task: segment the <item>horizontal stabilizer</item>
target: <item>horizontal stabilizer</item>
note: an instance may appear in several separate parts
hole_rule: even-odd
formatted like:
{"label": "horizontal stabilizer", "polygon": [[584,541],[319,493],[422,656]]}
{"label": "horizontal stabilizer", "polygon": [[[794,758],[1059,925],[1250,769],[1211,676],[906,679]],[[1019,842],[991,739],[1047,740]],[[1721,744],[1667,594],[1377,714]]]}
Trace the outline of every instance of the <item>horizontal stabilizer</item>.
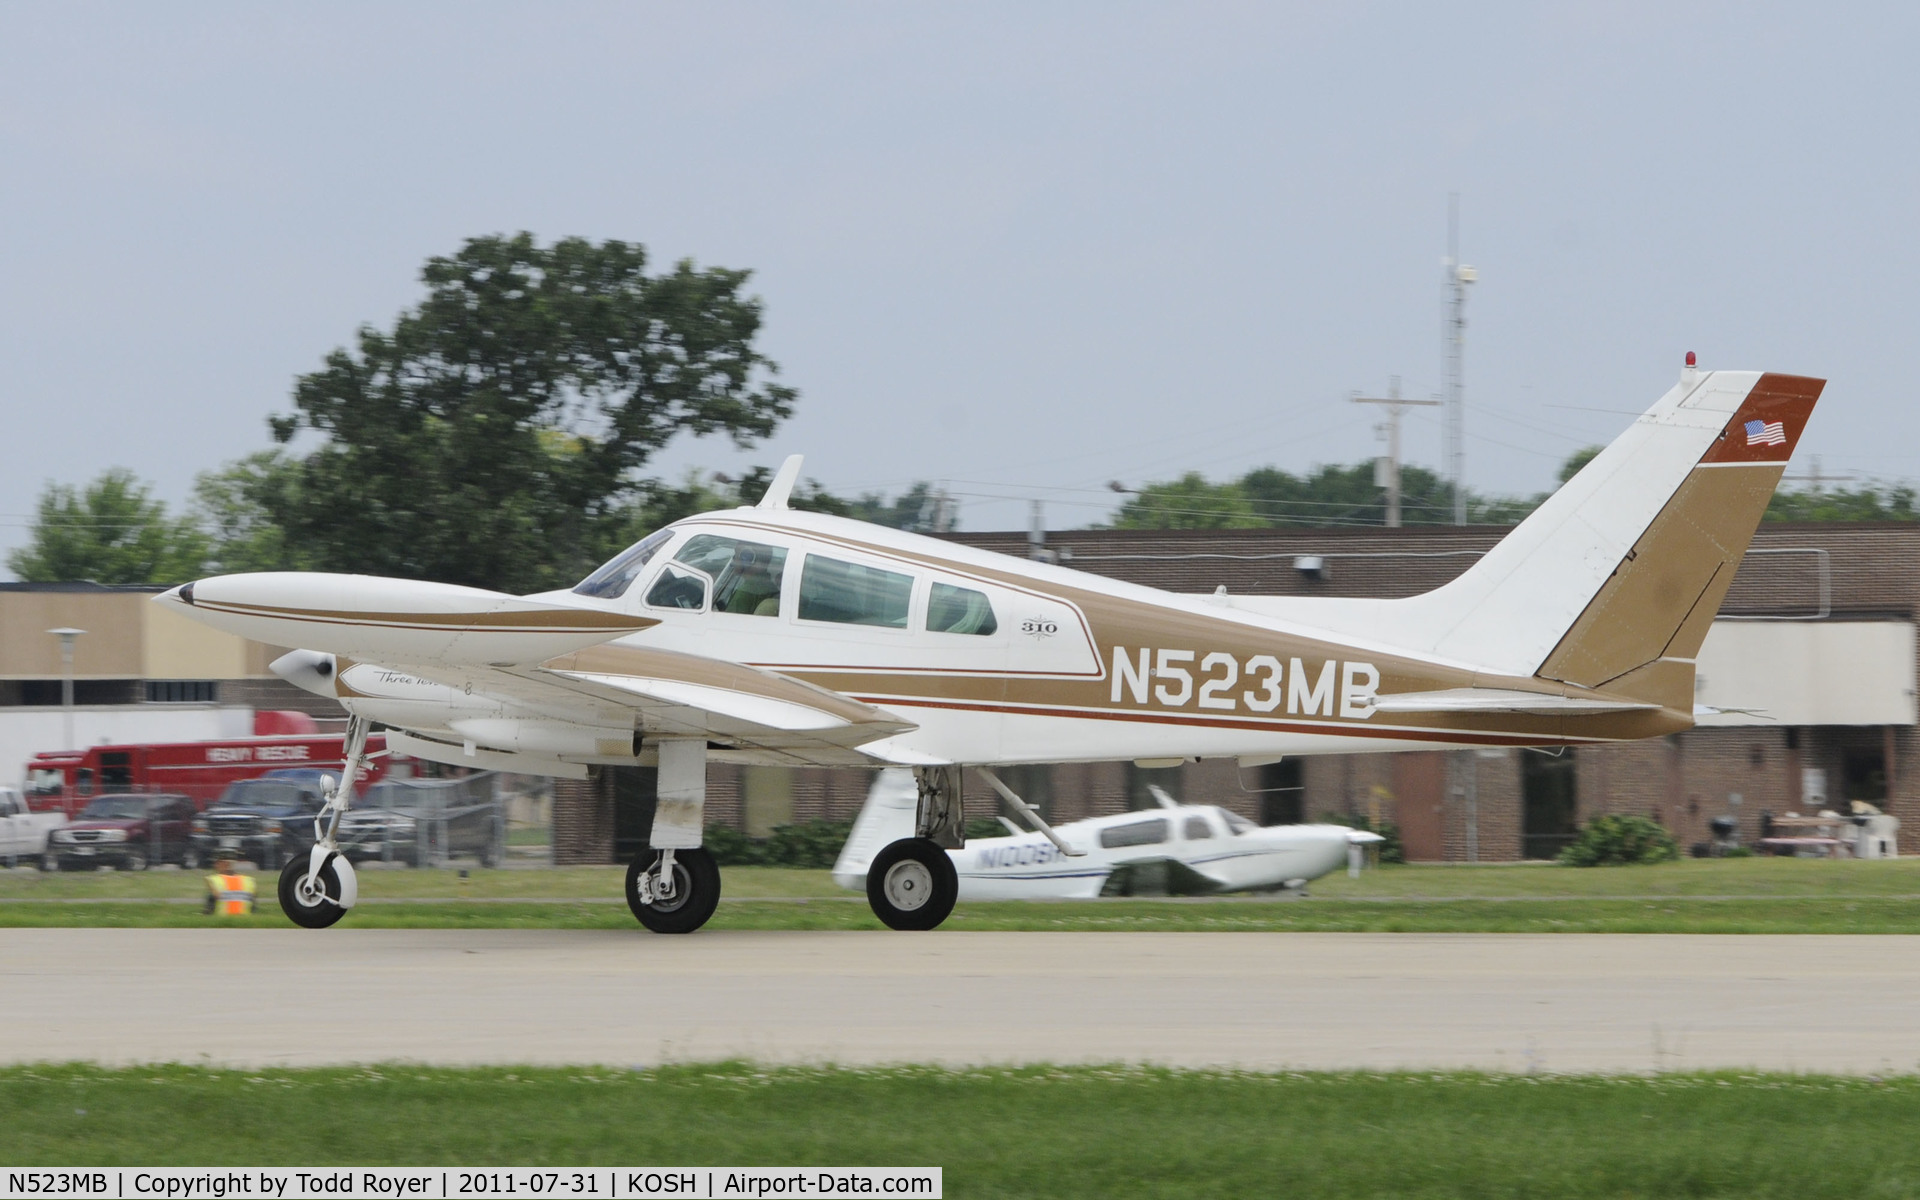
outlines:
{"label": "horizontal stabilizer", "polygon": [[1443,690],[1378,696],[1374,702],[1374,711],[1385,713],[1458,713],[1493,712],[1556,716],[1573,716],[1656,710],[1661,706],[1650,702],[1604,697],[1567,696],[1508,689],[1476,688],[1456,688]]}

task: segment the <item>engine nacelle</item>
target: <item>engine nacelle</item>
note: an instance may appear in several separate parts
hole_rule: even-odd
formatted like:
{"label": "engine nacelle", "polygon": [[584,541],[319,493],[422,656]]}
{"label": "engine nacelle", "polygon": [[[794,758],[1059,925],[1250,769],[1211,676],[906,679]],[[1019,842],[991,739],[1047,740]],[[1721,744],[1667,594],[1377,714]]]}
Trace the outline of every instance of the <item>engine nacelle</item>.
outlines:
{"label": "engine nacelle", "polygon": [[478,745],[505,751],[555,756],[627,759],[639,758],[642,737],[637,730],[600,728],[558,721],[504,717],[479,717],[452,720],[448,725],[456,734]]}

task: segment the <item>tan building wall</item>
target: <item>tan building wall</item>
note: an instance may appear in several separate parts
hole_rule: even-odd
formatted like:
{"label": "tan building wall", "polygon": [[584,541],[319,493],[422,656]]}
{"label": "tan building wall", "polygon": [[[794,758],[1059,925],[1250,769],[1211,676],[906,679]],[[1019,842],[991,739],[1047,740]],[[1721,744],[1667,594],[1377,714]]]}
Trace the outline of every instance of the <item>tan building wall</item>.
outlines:
{"label": "tan building wall", "polygon": [[80,628],[86,632],[75,640],[74,677],[80,679],[234,680],[272,678],[266,664],[285,651],[208,628],[152,603],[150,590],[60,591],[59,590],[0,590],[0,679],[56,679],[62,676],[60,640],[46,631],[58,627]]}
{"label": "tan building wall", "polygon": [[62,677],[60,640],[46,631],[69,626],[87,631],[75,641],[74,676],[79,679],[139,678],[143,676],[145,628],[140,606],[148,601],[145,593],[102,592],[90,593],[33,591],[29,592],[0,592],[0,678],[50,679]]}

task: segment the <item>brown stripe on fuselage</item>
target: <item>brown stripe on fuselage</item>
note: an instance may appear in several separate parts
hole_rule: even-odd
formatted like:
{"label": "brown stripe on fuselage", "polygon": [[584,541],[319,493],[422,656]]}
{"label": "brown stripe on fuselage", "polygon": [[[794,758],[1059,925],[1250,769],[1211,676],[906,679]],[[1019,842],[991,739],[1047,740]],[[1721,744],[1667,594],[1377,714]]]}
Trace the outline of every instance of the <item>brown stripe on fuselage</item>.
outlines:
{"label": "brown stripe on fuselage", "polygon": [[[1293,719],[1265,720],[1213,717],[1184,713],[1048,708],[1008,704],[980,704],[878,695],[856,697],[881,707],[926,708],[1073,719],[1157,723],[1314,736],[1349,737],[1408,742],[1450,742],[1462,745],[1503,745],[1508,746],[1567,745],[1657,736],[1679,729],[1667,714],[1652,712],[1598,714],[1583,718],[1579,729],[1551,733],[1483,732],[1460,725],[1378,725],[1343,722],[1317,723]],[[1531,717],[1536,721],[1561,721],[1567,718]],[[1528,714],[1509,714],[1516,718],[1528,718]],[[1456,717],[1463,714],[1435,714]]]}
{"label": "brown stripe on fuselage", "polygon": [[[1379,695],[1478,687],[1528,691],[1548,696],[1579,695],[1626,698],[1541,678],[1485,675],[1164,605],[1151,599],[1135,599],[971,563],[959,563],[927,553],[878,546],[846,536],[765,523],[730,513],[709,518],[712,523],[748,527],[775,536],[796,536],[955,577],[970,577],[1072,605],[1080,613],[1099,658],[1099,674],[1064,678],[1009,672],[963,675],[927,671],[782,662],[756,665],[885,707],[891,704],[1019,712],[1091,715],[1099,719],[1147,721],[1199,717],[1224,727],[1273,728],[1244,703],[1246,690],[1259,687],[1243,669],[1250,658],[1271,654],[1289,675],[1296,657],[1316,682],[1326,662],[1365,662],[1380,671]],[[1666,734],[1692,726],[1690,693],[1684,704],[1661,711],[1555,715],[1484,712],[1394,714],[1400,732],[1372,734],[1371,718],[1333,718],[1314,732],[1411,740],[1423,731],[1436,737],[1506,737],[1509,744],[1554,744],[1568,739],[1620,740]],[[1197,694],[1178,707],[1159,703],[1152,681],[1147,704],[1137,704],[1126,687],[1116,708],[1111,674],[1116,646],[1136,656],[1141,649],[1187,651],[1194,657],[1182,665],[1195,676],[1194,693],[1204,681],[1200,665],[1211,652],[1232,655],[1239,676],[1231,690],[1235,709],[1216,712],[1197,708]],[[1299,720],[1284,700],[1274,718]],[[1332,711],[1339,712],[1338,667]]]}

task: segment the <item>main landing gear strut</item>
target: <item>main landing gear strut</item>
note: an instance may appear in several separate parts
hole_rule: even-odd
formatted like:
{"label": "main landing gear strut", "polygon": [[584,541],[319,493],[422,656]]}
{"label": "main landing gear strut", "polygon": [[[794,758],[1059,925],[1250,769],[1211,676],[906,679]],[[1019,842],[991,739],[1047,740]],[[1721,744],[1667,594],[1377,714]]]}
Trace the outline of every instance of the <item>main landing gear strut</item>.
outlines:
{"label": "main landing gear strut", "polygon": [[702,740],[669,739],[659,741],[658,800],[647,849],[641,851],[627,869],[625,892],[629,907],[638,921],[652,933],[688,934],[702,927],[716,911],[721,889],[720,872],[710,853],[702,847],[707,744]]}
{"label": "main landing gear strut", "polygon": [[327,800],[314,822],[315,842],[309,856],[292,858],[284,867],[279,877],[278,898],[283,911],[296,924],[306,928],[325,928],[339,921],[357,901],[357,877],[351,864],[338,850],[336,836],[339,820],[351,805],[353,782],[363,766],[370,721],[356,715],[348,720],[342,776],[337,782],[323,780],[327,785]]}

